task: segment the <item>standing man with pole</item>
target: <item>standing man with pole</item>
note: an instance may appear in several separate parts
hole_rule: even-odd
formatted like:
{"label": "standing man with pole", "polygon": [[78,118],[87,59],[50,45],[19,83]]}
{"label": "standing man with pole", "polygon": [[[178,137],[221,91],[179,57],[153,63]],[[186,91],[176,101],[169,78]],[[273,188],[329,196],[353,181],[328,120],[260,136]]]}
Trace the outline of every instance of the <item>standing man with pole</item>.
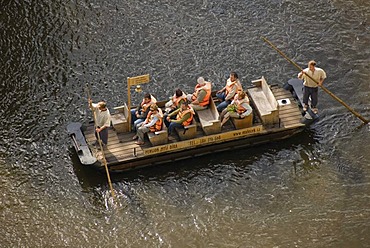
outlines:
{"label": "standing man with pole", "polygon": [[[323,85],[319,85],[319,82],[318,82],[311,77],[308,75],[310,74],[305,74],[305,75],[315,82],[321,89],[333,98],[344,106],[353,114],[358,118],[365,124],[369,124],[370,122],[352,108],[338,97],[330,91],[325,87]],[[303,70],[298,64],[293,61],[286,55],[281,51],[272,43],[267,39],[265,37],[261,37],[263,41],[270,45],[274,50],[275,50],[290,63],[296,67],[299,71],[303,71]]]}
{"label": "standing man with pole", "polygon": [[93,104],[91,98],[91,92],[88,84],[86,84],[86,88],[88,96],[88,101],[90,109],[93,111],[93,116],[95,132],[95,135],[97,139],[98,147],[100,147],[102,155],[102,161],[104,165],[106,172],[107,178],[112,196],[115,201],[116,199],[109,172],[107,162],[105,156],[103,144],[107,145],[108,139],[108,129],[111,123],[111,118],[110,113],[106,106],[106,102],[102,101],[97,104]]}
{"label": "standing man with pole", "polygon": [[[106,106],[106,102],[102,101],[96,104],[94,102],[93,104],[91,99],[89,99],[89,105],[90,109],[94,112],[95,122],[95,135],[97,139],[97,141],[101,140],[103,148],[107,146],[108,140],[108,129],[110,126],[111,120],[111,116],[109,111],[107,107]],[[97,144],[99,148],[100,147],[100,143],[96,142],[96,146]]]}
{"label": "standing man with pole", "polygon": [[303,70],[298,74],[298,78],[304,80],[303,86],[304,84],[303,101],[304,105],[303,107],[303,111],[307,111],[309,97],[311,97],[311,106],[313,113],[317,114],[318,112],[317,106],[318,100],[318,86],[322,86],[323,82],[326,78],[326,74],[324,70],[320,68],[316,67],[316,61],[312,60],[308,62],[308,68],[307,68]]}

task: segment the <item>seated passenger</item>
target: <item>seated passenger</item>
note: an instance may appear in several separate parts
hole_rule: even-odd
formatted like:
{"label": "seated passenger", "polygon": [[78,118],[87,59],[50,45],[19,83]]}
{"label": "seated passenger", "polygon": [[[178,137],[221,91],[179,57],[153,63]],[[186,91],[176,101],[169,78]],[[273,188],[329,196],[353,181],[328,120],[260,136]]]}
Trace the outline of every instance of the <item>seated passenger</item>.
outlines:
{"label": "seated passenger", "polygon": [[194,93],[192,94],[188,94],[186,99],[190,102],[190,106],[195,110],[202,110],[207,108],[209,104],[209,102],[211,95],[211,83],[206,81],[205,81],[203,77],[199,77],[197,80],[197,85],[195,86]]}
{"label": "seated passenger", "polygon": [[137,125],[137,134],[132,138],[134,139],[138,138],[138,140],[135,144],[142,145],[146,142],[144,142],[144,137],[145,133],[152,132],[154,132],[162,130],[163,119],[163,115],[162,110],[158,108],[157,104],[153,104],[150,106],[150,110],[145,121]]}
{"label": "seated passenger", "polygon": [[230,117],[235,118],[240,118],[240,119],[250,115],[252,113],[252,109],[249,104],[249,100],[244,91],[242,91],[238,94],[238,98],[235,100],[222,111],[220,115],[221,125],[222,126],[228,121]]}
{"label": "seated passenger", "polygon": [[186,95],[182,90],[178,89],[177,89],[175,93],[167,103],[166,101],[165,108],[165,112],[168,113],[169,113],[179,108],[181,103],[185,101],[186,101]]}
{"label": "seated passenger", "polygon": [[133,131],[136,131],[137,129],[137,125],[144,121],[146,118],[149,111],[149,106],[154,103],[156,103],[156,99],[151,95],[152,94],[146,93],[139,107],[135,109],[131,109],[131,122]]}
{"label": "seated passenger", "polygon": [[230,78],[228,79],[225,87],[216,93],[216,97],[220,99],[221,103],[217,106],[217,110],[220,112],[226,108],[231,102],[236,94],[238,89],[242,89],[242,87],[237,75],[234,71],[230,73]]}
{"label": "seated passenger", "polygon": [[[178,127],[182,127],[182,128],[191,124],[193,119],[194,114],[194,110],[191,107],[187,102],[183,102],[180,106],[182,106],[180,108],[174,111],[168,115],[166,119],[164,119],[164,122],[168,129],[168,134],[171,135],[174,129],[174,128]],[[176,116],[176,119],[172,119],[173,116]]]}
{"label": "seated passenger", "polygon": [[[236,94],[235,95],[233,101],[234,99],[234,101],[238,99],[240,93],[244,91],[242,90],[243,89],[238,89]],[[248,104],[250,103],[248,102],[250,102],[248,97],[246,93],[244,92],[245,94],[245,99]]]}

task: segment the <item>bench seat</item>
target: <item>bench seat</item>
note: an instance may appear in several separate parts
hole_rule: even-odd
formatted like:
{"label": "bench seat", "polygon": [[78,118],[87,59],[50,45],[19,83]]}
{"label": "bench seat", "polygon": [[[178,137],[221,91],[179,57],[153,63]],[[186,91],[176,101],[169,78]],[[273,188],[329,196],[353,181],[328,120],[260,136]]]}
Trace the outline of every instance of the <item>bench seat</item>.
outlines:
{"label": "bench seat", "polygon": [[201,110],[196,111],[197,114],[200,122],[200,124],[205,134],[207,135],[219,133],[221,132],[221,122],[219,119],[219,114],[217,110],[216,106],[211,96],[209,105],[207,109]]}
{"label": "bench seat", "polygon": [[168,143],[168,133],[167,128],[164,124],[163,127],[161,131],[152,132],[148,132],[147,135],[152,146],[162,145]]}
{"label": "bench seat", "polygon": [[278,104],[276,99],[271,90],[264,77],[260,78],[262,79],[251,81],[254,83],[255,87],[248,89],[248,93],[252,102],[253,102],[256,108],[256,112],[261,119],[262,123],[266,125],[273,125],[279,123],[279,117]]}
{"label": "bench seat", "polygon": [[197,131],[197,124],[193,117],[193,120],[191,124],[182,128],[175,128],[175,129],[179,136],[180,140],[186,140],[191,139],[196,137]]}
{"label": "bench seat", "polygon": [[126,103],[125,105],[114,107],[115,112],[111,115],[111,120],[113,128],[117,133],[122,133],[127,132],[129,131],[128,118],[127,119],[128,113],[128,109]]}

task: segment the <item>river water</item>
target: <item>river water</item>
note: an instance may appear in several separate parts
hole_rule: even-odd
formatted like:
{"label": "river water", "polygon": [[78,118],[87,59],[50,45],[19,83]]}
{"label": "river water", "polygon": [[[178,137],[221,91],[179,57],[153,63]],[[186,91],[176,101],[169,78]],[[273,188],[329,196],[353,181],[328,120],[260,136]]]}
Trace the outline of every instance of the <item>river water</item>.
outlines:
{"label": "river water", "polygon": [[87,108],[85,84],[89,83],[95,100],[106,99],[111,107],[120,105],[127,100],[126,77],[150,73],[151,84],[143,88],[161,99],[169,97],[177,86],[191,92],[198,75],[211,80],[215,88],[221,88],[230,70],[237,71],[245,87],[263,75],[271,83],[282,84],[299,72],[259,38],[265,36],[303,68],[311,58],[327,71],[326,87],[366,118],[370,119],[370,2],[366,0],[329,0],[307,1],[292,0],[218,1],[206,0],[120,1],[116,0],[68,1],[52,0],[28,1],[22,0],[4,1],[0,2],[0,34],[1,54],[0,87],[2,98],[0,109],[2,123],[0,151],[0,247],[370,247],[370,129],[368,125],[359,127],[362,122],[321,90],[319,100],[320,120],[303,133],[284,141],[237,151],[111,176],[118,201],[113,205],[105,175],[79,165],[65,128],[70,121],[90,121],[91,115]]}

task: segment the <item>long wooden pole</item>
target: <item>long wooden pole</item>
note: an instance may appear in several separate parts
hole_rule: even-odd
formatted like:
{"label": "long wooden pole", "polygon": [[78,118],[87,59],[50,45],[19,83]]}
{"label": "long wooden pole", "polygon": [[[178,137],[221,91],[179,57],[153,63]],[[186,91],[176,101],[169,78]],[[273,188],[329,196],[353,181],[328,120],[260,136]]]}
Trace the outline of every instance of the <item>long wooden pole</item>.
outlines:
{"label": "long wooden pole", "polygon": [[[317,81],[307,74],[304,74],[308,77],[313,81],[323,90],[333,98],[343,105],[344,106],[353,114],[360,119],[366,124],[367,124],[370,122],[367,120],[353,109],[338,97],[335,95],[325,87],[324,86],[319,84]],[[303,71],[303,69],[288,57],[273,44],[266,38],[265,37],[261,37],[261,39],[269,45],[275,50],[283,57],[289,62],[295,66],[299,71]]]}
{"label": "long wooden pole", "polygon": [[131,88],[129,77],[127,80],[127,89],[128,103],[128,107],[127,105],[128,111],[128,115],[127,117],[129,130],[130,132],[132,128],[131,125],[131,120],[132,122],[131,117],[132,119],[131,114],[131,93],[130,86]]}
{"label": "long wooden pole", "polygon": [[[116,202],[116,199],[110,176],[104,151],[102,144],[102,143],[99,132],[95,132],[97,133],[98,141],[102,154],[102,158],[106,173],[108,182],[110,189],[112,197]],[[96,120],[96,114],[95,110],[91,110],[93,111],[94,129],[95,131],[97,127]],[[88,96],[88,100],[91,100],[91,94],[90,89],[88,84],[86,84],[86,89]]]}

